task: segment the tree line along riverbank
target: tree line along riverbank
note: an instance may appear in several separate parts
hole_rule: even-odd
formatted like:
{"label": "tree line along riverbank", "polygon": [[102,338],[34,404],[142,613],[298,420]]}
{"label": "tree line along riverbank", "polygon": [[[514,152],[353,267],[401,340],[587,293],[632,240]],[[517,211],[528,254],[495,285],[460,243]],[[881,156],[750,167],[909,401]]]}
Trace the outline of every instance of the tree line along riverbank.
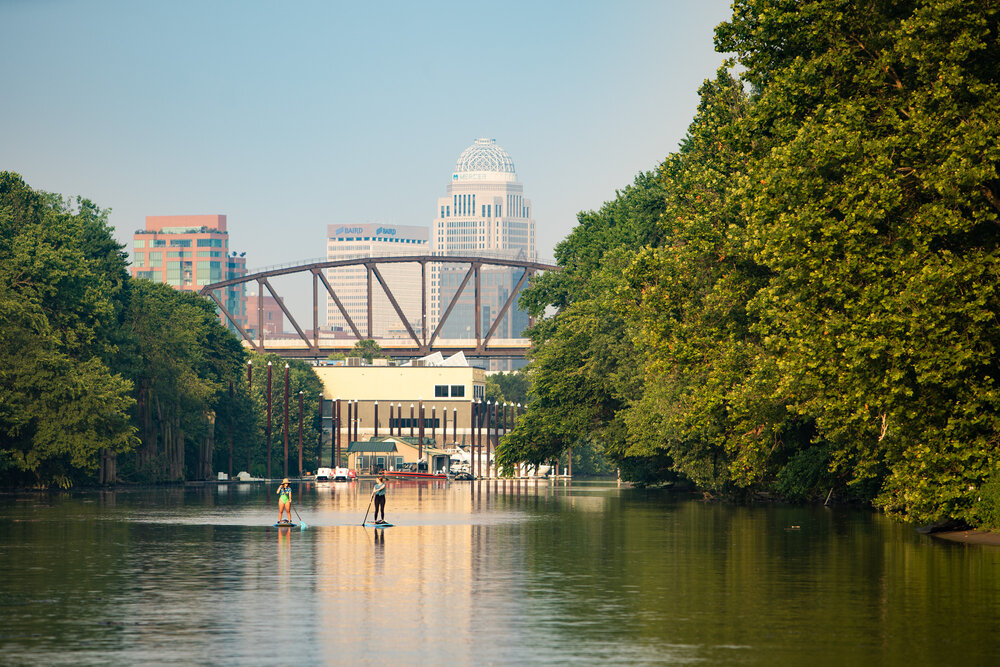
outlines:
{"label": "tree line along riverbank", "polygon": [[[83,198],[72,200],[31,189],[16,173],[0,172],[0,321],[3,343],[0,347],[0,485],[11,487],[160,482],[207,478],[228,467],[231,451],[237,468],[262,475],[269,450],[276,470],[282,470],[284,359],[247,353],[234,335],[222,326],[211,303],[198,295],[128,276],[126,255],[107,224],[108,211]],[[289,387],[293,400],[288,425],[297,448],[300,390],[303,396],[305,462],[314,470],[320,383],[308,363],[289,361]],[[263,369],[269,360],[278,369],[270,448],[266,440],[266,396],[261,378],[251,390],[245,381],[248,360]]]}
{"label": "tree line along riverbank", "polygon": [[849,500],[871,504],[901,519],[923,523],[949,519],[974,526],[1000,526],[1000,397],[998,387],[1000,240],[1000,70],[1000,7],[984,0],[852,3],[829,0],[795,2],[737,0],[732,18],[716,28],[716,50],[734,57],[700,88],[698,110],[679,149],[595,211],[586,211],[555,253],[563,271],[539,277],[519,301],[539,320],[532,330],[532,393],[526,415],[500,450],[506,460],[543,460],[569,447],[599,448],[634,482],[652,484],[680,479],[729,498],[765,493],[790,500]]}

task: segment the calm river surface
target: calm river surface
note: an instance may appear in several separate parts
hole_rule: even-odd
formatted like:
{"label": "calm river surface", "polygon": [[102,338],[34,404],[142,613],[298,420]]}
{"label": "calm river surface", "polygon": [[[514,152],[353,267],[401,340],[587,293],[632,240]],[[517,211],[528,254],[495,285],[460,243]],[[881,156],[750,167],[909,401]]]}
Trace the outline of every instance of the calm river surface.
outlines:
{"label": "calm river surface", "polygon": [[869,512],[838,508],[732,507],[599,483],[464,483],[390,482],[386,516],[397,526],[379,531],[360,527],[373,483],[364,481],[347,484],[301,484],[295,489],[295,507],[309,526],[306,531],[272,528],[277,516],[274,485],[253,484],[0,497],[0,664],[379,664],[384,665],[507,664],[966,665],[1000,665],[1000,548],[941,543]]}

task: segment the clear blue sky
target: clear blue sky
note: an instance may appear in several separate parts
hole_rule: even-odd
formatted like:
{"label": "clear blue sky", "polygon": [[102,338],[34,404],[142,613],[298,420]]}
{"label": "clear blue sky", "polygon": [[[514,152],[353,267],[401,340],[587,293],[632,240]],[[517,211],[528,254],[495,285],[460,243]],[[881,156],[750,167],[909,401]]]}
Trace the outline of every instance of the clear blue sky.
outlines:
{"label": "clear blue sky", "polygon": [[220,213],[228,215],[231,249],[246,251],[250,268],[324,255],[326,224],[357,222],[430,225],[459,153],[478,137],[492,137],[510,154],[535,214],[539,255],[546,259],[575,224],[577,212],[596,208],[675,149],[696,109],[698,87],[723,61],[713,48],[713,28],[731,14],[727,0],[523,2],[273,2],[0,0],[0,168],[21,173],[32,187],[69,195],[83,195],[108,208],[120,241],[128,243],[147,215]]}

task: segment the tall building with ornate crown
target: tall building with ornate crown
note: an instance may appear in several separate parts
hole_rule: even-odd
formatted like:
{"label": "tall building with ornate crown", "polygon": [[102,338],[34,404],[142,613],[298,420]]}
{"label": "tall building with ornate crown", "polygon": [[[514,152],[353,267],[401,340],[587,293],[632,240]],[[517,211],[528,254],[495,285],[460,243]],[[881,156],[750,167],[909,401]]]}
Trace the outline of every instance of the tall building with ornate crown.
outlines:
{"label": "tall building with ornate crown", "polygon": [[[531,216],[531,201],[524,197],[522,184],[518,183],[512,159],[493,139],[480,138],[462,152],[458,159],[445,195],[438,199],[437,214],[432,226],[431,243],[433,253],[437,255],[485,257],[536,261],[535,223]],[[481,290],[481,336],[485,336],[494,316],[498,313],[521,276],[523,270],[498,267],[483,267],[480,278]],[[433,332],[456,292],[469,266],[431,264],[428,329]],[[474,338],[474,294],[468,286],[446,320],[440,338]],[[494,333],[494,338],[518,338],[528,325],[527,314],[512,307]]]}

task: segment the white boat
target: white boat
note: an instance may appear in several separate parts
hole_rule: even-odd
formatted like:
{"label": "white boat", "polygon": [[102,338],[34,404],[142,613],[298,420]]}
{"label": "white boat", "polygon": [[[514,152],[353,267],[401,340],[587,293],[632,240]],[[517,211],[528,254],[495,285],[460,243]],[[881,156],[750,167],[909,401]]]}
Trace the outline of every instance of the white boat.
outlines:
{"label": "white boat", "polygon": [[332,469],[327,467],[319,467],[316,473],[315,480],[318,482],[325,482],[330,481],[334,478],[334,474]]}

